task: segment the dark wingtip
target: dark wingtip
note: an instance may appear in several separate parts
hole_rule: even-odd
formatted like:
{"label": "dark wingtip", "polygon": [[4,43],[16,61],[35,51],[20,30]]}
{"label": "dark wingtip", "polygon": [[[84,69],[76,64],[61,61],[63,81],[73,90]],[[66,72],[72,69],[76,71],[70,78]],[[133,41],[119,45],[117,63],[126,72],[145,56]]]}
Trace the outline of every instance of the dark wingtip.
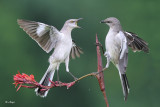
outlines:
{"label": "dark wingtip", "polygon": [[149,48],[145,48],[143,49],[142,49],[145,53],[149,53]]}

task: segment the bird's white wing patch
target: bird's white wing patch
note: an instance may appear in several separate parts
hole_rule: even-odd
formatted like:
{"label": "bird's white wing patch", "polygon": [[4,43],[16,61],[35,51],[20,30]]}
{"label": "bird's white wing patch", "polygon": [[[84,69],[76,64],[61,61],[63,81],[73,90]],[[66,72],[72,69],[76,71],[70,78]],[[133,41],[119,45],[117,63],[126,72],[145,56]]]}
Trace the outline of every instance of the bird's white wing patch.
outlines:
{"label": "bird's white wing patch", "polygon": [[39,23],[37,24],[39,25],[36,32],[39,37],[41,37],[42,36],[44,31],[45,31],[46,25],[42,23],[37,22]]}

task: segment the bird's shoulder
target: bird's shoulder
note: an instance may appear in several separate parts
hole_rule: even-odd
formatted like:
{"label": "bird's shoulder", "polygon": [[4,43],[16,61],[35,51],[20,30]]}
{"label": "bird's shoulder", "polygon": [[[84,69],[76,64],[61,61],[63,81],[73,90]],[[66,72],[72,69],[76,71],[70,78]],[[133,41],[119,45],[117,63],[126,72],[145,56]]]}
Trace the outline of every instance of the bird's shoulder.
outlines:
{"label": "bird's shoulder", "polygon": [[124,35],[123,31],[119,31],[118,33],[117,31],[116,37],[120,39],[126,39],[125,34]]}

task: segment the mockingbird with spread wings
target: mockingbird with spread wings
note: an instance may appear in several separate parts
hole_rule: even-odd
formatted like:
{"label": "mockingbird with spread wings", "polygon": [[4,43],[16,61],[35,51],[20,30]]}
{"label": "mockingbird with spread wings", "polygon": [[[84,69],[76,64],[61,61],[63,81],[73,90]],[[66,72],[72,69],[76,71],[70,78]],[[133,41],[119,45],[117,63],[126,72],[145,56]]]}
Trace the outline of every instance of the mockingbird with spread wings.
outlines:
{"label": "mockingbird with spread wings", "polygon": [[[70,19],[65,22],[64,25],[60,31],[58,30],[53,26],[52,26],[39,22],[24,20],[17,20],[17,21],[20,26],[32,39],[36,41],[41,48],[48,53],[54,48],[54,51],[52,55],[50,56],[49,61],[50,64],[46,72],[40,81],[40,85],[41,84],[45,86],[50,86],[51,84],[52,83],[48,80],[52,80],[56,69],[57,71],[57,79],[59,82],[59,77],[58,73],[59,67],[62,62],[64,62],[66,66],[66,71],[75,79],[76,79],[70,71],[69,73],[69,61],[70,57],[75,58],[75,56],[77,56],[79,57],[82,52],[81,48],[78,47],[72,39],[71,35],[71,31],[75,28],[80,28],[77,24],[78,21],[82,19],[83,18],[78,18],[80,19]],[[41,90],[42,89],[39,88],[35,89],[36,94],[42,97],[46,97],[49,90],[45,91],[41,91]]]}
{"label": "mockingbird with spread wings", "polygon": [[101,21],[101,23],[105,23],[106,24],[110,27],[107,35],[105,40],[105,44],[106,50],[104,54],[104,55],[107,59],[107,63],[105,67],[106,68],[110,67],[109,66],[110,61],[115,65],[119,72],[122,88],[124,96],[124,99],[126,102],[129,91],[129,85],[126,74],[125,75],[128,62],[128,46],[131,47],[134,52],[139,51],[143,51],[147,53],[149,52],[148,44],[134,33],[123,31],[122,27],[119,20],[118,19],[114,17],[111,17]]}

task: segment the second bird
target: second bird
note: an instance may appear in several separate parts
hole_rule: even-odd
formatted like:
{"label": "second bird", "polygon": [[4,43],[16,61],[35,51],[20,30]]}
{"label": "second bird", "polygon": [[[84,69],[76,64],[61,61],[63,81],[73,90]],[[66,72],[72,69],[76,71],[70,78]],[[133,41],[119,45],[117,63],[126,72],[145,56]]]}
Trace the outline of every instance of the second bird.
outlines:
{"label": "second bird", "polygon": [[[52,83],[48,80],[52,80],[56,69],[57,71],[57,77],[59,82],[59,78],[58,73],[59,67],[62,62],[65,62],[66,67],[66,71],[68,72],[76,79],[69,71],[69,60],[71,55],[73,59],[76,56],[74,55],[79,56],[81,52],[82,53],[81,49],[75,45],[74,41],[72,39],[71,35],[71,31],[75,28],[80,28],[77,24],[78,21],[82,19],[82,18],[78,19],[71,19],[66,21],[64,25],[60,31],[58,30],[53,26],[48,25],[43,23],[33,21],[23,20],[18,20],[18,23],[23,30],[33,39],[35,40],[42,49],[48,53],[54,48],[54,51],[52,55],[50,56],[49,61],[50,64],[46,72],[40,81],[40,84],[46,86],[50,86],[51,84]],[[42,97],[46,97],[49,90],[43,92],[41,88],[38,88],[34,91],[36,91],[36,94]]]}
{"label": "second bird", "polygon": [[107,56],[107,63],[105,68],[108,68],[109,66],[110,61],[115,65],[119,72],[122,88],[124,96],[124,99],[126,102],[129,91],[129,85],[128,80],[126,74],[126,70],[128,62],[128,46],[131,47],[134,52],[139,51],[143,51],[147,53],[149,52],[148,44],[143,40],[136,35],[136,34],[129,32],[123,31],[122,27],[119,20],[118,19],[114,17],[111,17],[101,21],[101,23],[105,23],[106,24],[110,27],[107,35],[105,41],[106,52],[104,54],[106,58]]}

